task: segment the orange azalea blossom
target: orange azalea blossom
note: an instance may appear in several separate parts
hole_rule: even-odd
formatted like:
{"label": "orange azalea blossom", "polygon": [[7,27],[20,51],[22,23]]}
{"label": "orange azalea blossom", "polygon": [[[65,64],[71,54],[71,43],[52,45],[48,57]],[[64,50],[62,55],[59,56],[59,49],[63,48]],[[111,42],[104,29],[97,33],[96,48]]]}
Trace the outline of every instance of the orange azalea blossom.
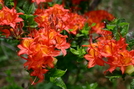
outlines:
{"label": "orange azalea blossom", "polygon": [[[39,27],[50,27],[52,29],[56,29],[56,30],[61,32],[62,30],[66,30],[66,31],[71,33],[76,34],[78,29],[81,29],[83,27],[86,20],[81,16],[75,13],[71,13],[68,9],[64,9],[62,5],[59,5],[58,4],[54,5],[54,6],[44,10],[38,9],[36,10],[34,14],[38,16],[36,18],[35,16],[35,21],[37,22]],[[69,29],[73,29],[74,30],[69,30]]]}
{"label": "orange azalea blossom", "polygon": [[1,11],[0,9],[0,25],[8,25],[12,27],[13,28],[15,28],[17,22],[18,23],[22,21],[23,21],[23,19],[18,17],[20,16],[18,15],[24,14],[22,13],[17,13],[15,9],[14,8],[10,9],[7,7],[3,7]]}
{"label": "orange azalea blossom", "polygon": [[86,21],[86,19],[82,17],[82,16],[75,13],[70,13],[69,16],[70,16],[65,23],[66,23],[66,27],[65,30],[72,29],[69,31],[73,34],[77,34],[78,29],[82,29],[83,28]]}
{"label": "orange azalea blossom", "polygon": [[58,30],[56,29],[63,30],[65,27],[66,26],[62,23],[64,22],[68,19],[69,15],[66,13],[69,13],[69,10],[68,9],[64,9],[62,5],[59,5],[58,4],[54,5],[54,6],[44,10],[37,9],[35,12],[36,13],[34,14],[38,16],[35,18],[35,20],[38,24],[39,27],[49,27],[53,29],[55,29]]}
{"label": "orange azalea blossom", "polygon": [[43,58],[38,58],[34,56],[30,56],[26,59],[27,61],[28,62],[24,63],[24,67],[27,67],[28,70],[31,70],[32,68],[32,72],[29,74],[32,76],[38,77],[39,79],[40,80],[35,82],[34,80],[32,83],[33,84],[35,84],[43,81],[44,79],[44,74],[48,72],[49,71],[48,68],[53,68],[54,66],[53,61],[54,63],[54,58],[50,56],[42,57]]}
{"label": "orange azalea blossom", "polygon": [[106,39],[100,38],[97,43],[92,43],[89,45],[87,45],[88,49],[88,54],[87,54],[84,56],[86,60],[87,59],[89,61],[88,66],[88,68],[90,68],[96,65],[104,66],[104,64],[108,64],[110,67],[109,69],[104,72],[106,73],[107,71],[112,72],[113,72],[118,66],[121,70],[123,74],[127,66],[132,65],[134,64],[134,50],[130,51],[129,52],[126,48],[127,44],[125,42],[125,38],[122,38],[118,41],[117,41],[113,39]]}
{"label": "orange azalea blossom", "polygon": [[130,65],[134,65],[133,63],[134,59],[134,55],[131,54],[134,54],[134,50],[130,51],[124,50],[120,50],[116,53],[119,53],[115,55],[108,58],[108,63],[110,66],[110,68],[104,72],[108,71],[112,72],[117,68],[115,67],[119,67],[122,72],[122,75],[126,69],[126,67]]}
{"label": "orange azalea blossom", "polygon": [[94,67],[96,65],[104,66],[105,61],[102,60],[102,56],[100,55],[99,50],[97,46],[98,46],[98,44],[94,44],[96,43],[86,46],[89,47],[87,53],[89,53],[84,56],[86,60],[87,59],[89,61],[88,64],[88,68]]}
{"label": "orange azalea blossom", "polygon": [[37,2],[35,3],[40,4],[42,2],[51,2],[53,0],[32,0],[32,2]]}
{"label": "orange azalea blossom", "polygon": [[105,22],[104,24],[103,20],[107,20],[110,21],[114,19],[115,17],[111,14],[106,11],[102,10],[95,10],[97,11],[92,11],[85,13],[85,16],[89,19],[87,21],[89,24],[89,26],[94,23],[96,23],[96,25],[92,27],[92,32],[95,33],[93,32],[100,34],[111,34],[111,32],[110,31],[106,31],[102,29],[105,28]]}
{"label": "orange azalea blossom", "polygon": [[28,57],[21,57],[28,61],[24,64],[25,67],[28,66],[28,70],[32,69],[33,71],[32,73],[31,71],[31,76],[36,76],[41,80],[37,81],[40,82],[44,79],[43,74],[47,73],[48,69],[49,68],[53,68],[54,66],[54,57],[60,55],[61,51],[63,54],[64,55],[66,55],[66,50],[64,49],[68,49],[70,46],[70,44],[66,42],[66,40],[67,36],[62,35],[58,32],[53,29],[48,29],[42,28],[44,29],[39,29],[38,31],[33,30],[29,36],[31,37],[27,38],[23,38],[22,42],[18,46],[18,47],[20,50],[18,53],[19,57],[20,56],[24,54],[28,55],[26,56]]}
{"label": "orange azalea blossom", "polygon": [[[39,33],[34,34],[37,36],[33,38],[35,39],[31,38],[23,38],[22,43],[19,45],[17,46],[21,49],[18,53],[18,55],[26,54],[28,55],[41,54],[43,56],[58,56],[60,52],[61,51],[58,51],[60,50],[64,53],[62,54],[66,55],[66,51],[64,51],[62,50],[66,49],[70,47],[70,44],[65,42],[67,41],[66,40],[67,36],[64,36],[56,32],[55,30],[51,29],[47,30],[45,29],[41,29],[37,32]],[[58,50],[55,49],[60,49]]]}

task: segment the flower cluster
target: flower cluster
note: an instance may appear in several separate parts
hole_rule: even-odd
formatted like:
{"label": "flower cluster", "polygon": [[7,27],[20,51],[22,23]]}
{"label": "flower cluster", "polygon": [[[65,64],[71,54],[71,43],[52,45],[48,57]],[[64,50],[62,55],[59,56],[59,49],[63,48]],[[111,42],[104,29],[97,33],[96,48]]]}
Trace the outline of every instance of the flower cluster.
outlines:
{"label": "flower cluster", "polygon": [[44,29],[39,29],[39,31],[35,30],[31,33],[29,38],[23,38],[22,42],[18,46],[18,47],[20,50],[18,53],[18,55],[21,55],[26,54],[27,56],[28,57],[23,57],[23,58],[28,61],[24,64],[25,67],[28,66],[28,70],[32,69],[33,71],[31,72],[31,76],[37,76],[40,80],[37,82],[41,82],[44,78],[44,74],[49,70],[47,69],[52,68],[54,67],[54,63],[53,63],[55,59],[54,57],[60,55],[62,51],[63,55],[66,55],[66,50],[64,50],[70,47],[70,44],[66,42],[66,40],[67,36],[63,35],[60,34],[60,33],[53,29],[49,29],[43,28]]}
{"label": "flower cluster", "polygon": [[96,25],[91,28],[90,36],[91,35],[94,33],[96,33],[100,35],[99,38],[98,36],[95,43],[92,42],[92,35],[90,39],[90,44],[88,45],[83,45],[87,47],[88,47],[87,52],[87,54],[83,57],[89,61],[88,64],[88,68],[94,67],[95,65],[104,66],[106,64],[110,66],[110,68],[103,73],[106,73],[108,71],[112,73],[118,66],[122,72],[122,75],[125,71],[127,66],[132,65],[134,65],[134,50],[128,51],[127,49],[127,45],[125,41],[125,38],[121,37],[120,38],[118,41],[114,39],[114,38],[111,31],[103,30],[104,27],[105,29],[105,23],[102,21],[105,20],[110,21],[114,19],[114,16],[107,12],[102,10],[98,10],[96,11],[92,11],[85,14],[88,18],[88,19],[89,26],[96,22]]}
{"label": "flower cluster", "polygon": [[[14,8],[10,9],[7,7],[5,5],[2,9],[1,11],[0,9],[0,24],[1,26],[0,31],[3,32],[4,35],[6,35],[6,37],[11,36],[9,35],[13,34],[11,35],[16,37],[22,34],[22,29],[23,24],[22,23],[23,19],[18,16],[24,14],[22,13],[17,13],[15,9]],[[19,28],[20,26],[21,28]]]}
{"label": "flower cluster", "polygon": [[86,18],[87,16],[88,21],[87,21],[90,27],[94,22],[96,25],[92,27],[92,29],[91,33],[105,34],[112,34],[110,33],[112,32],[108,31],[102,29],[105,28],[106,23],[104,23],[104,20],[108,21],[112,21],[115,17],[111,14],[106,11],[102,10],[95,10],[97,11],[92,11],[85,13]]}
{"label": "flower cluster", "polygon": [[[58,4],[54,5],[54,6],[44,10],[40,9],[37,9],[34,14],[35,16],[36,14],[35,21],[37,22],[39,30],[34,30],[28,35],[30,36],[26,38],[22,38],[22,40],[21,44],[17,45],[20,50],[18,53],[18,55],[28,61],[23,65],[29,70],[32,70],[31,75],[32,76],[37,76],[39,79],[40,80],[36,82],[41,82],[44,78],[44,74],[48,72],[46,71],[49,71],[49,68],[53,68],[54,66],[53,62],[55,61],[55,57],[61,54],[61,51],[65,57],[66,53],[67,55],[66,51],[70,46],[70,44],[66,42],[66,40],[67,36],[60,33],[64,30],[65,30],[70,33],[76,34],[78,29],[81,29],[84,25],[85,19],[81,16],[74,13],[72,13],[68,10],[63,8],[63,6],[61,5],[56,5]],[[24,54],[28,56],[24,57],[23,56]],[[73,29],[74,30],[69,30],[69,29]]]}
{"label": "flower cluster", "polygon": [[108,71],[113,72],[118,66],[121,70],[123,74],[127,66],[132,65],[134,64],[134,50],[130,51],[129,52],[126,48],[127,44],[125,42],[125,38],[122,38],[118,41],[117,41],[113,39],[109,39],[104,37],[105,38],[99,38],[97,43],[92,43],[89,45],[87,45],[88,49],[88,54],[85,55],[85,58],[89,61],[88,66],[88,68],[90,68],[96,65],[104,66],[105,63],[109,65],[110,67],[109,69],[104,72]]}
{"label": "flower cluster", "polygon": [[[44,10],[40,9],[37,9],[34,14],[34,15],[38,16],[35,19],[35,20],[38,24],[39,27],[49,27],[53,29],[55,29],[60,32],[63,30],[65,30],[70,33],[76,34],[79,29],[83,29],[81,28],[83,27],[86,20],[85,19],[85,18],[75,13],[71,13],[68,9],[64,9],[62,5],[55,4],[54,6]],[[72,30],[69,30],[70,29]]]}
{"label": "flower cluster", "polygon": [[22,18],[19,17],[20,14],[24,14],[22,13],[17,13],[15,9],[14,8],[10,9],[7,7],[3,7],[1,11],[0,9],[0,25],[8,25],[12,27],[13,28],[15,28],[16,24],[17,23],[23,21]]}
{"label": "flower cluster", "polygon": [[[84,22],[87,21],[81,16],[77,14],[73,13],[71,13],[68,9],[64,9],[62,5],[59,5],[57,4],[47,9],[36,9],[35,13],[34,14],[36,17],[33,19],[37,22],[39,30],[32,30],[32,32],[30,33],[28,38],[21,38],[23,39],[21,43],[21,44],[17,45],[20,50],[18,53],[18,55],[28,61],[23,65],[29,70],[32,70],[31,75],[32,76],[37,76],[39,79],[40,80],[36,82],[41,82],[44,78],[44,74],[48,72],[46,71],[49,71],[49,68],[53,68],[55,59],[54,57],[55,57],[61,54],[61,51],[65,57],[66,53],[66,48],[67,50],[70,46],[70,44],[66,42],[66,40],[67,36],[60,33],[64,30],[65,30],[70,33],[76,34],[78,32],[76,31],[80,29],[84,26]],[[28,56],[27,57],[23,57],[24,54]],[[74,30],[69,30],[69,29],[73,29]]]}

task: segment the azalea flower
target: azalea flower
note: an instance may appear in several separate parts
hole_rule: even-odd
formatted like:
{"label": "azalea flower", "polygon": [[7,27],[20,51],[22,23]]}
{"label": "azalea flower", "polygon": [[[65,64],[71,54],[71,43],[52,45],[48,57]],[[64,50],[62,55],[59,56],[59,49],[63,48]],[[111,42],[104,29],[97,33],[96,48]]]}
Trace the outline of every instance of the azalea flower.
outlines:
{"label": "azalea flower", "polygon": [[0,25],[8,25],[12,27],[13,28],[15,28],[16,24],[23,21],[23,19],[18,16],[24,14],[22,13],[17,13],[15,9],[14,8],[10,9],[9,8],[4,6],[2,9],[1,11],[0,9]]}
{"label": "azalea flower", "polygon": [[[23,38],[21,43],[18,46],[18,47],[20,50],[18,53],[18,55],[22,57],[24,59],[28,61],[25,63],[24,64],[25,67],[29,67],[26,69],[30,70],[31,69],[34,71],[30,73],[31,76],[35,76],[39,78],[39,81],[37,82],[41,82],[44,78],[43,74],[47,73],[48,70],[49,72],[48,68],[53,68],[54,66],[54,59],[55,61],[54,57],[59,56],[61,52],[62,52],[65,57],[66,53],[66,48],[67,50],[70,46],[70,44],[66,42],[66,40],[67,36],[63,35],[60,34],[60,33],[53,29],[48,29],[45,28],[41,29],[37,30],[39,31],[32,30],[34,31],[29,34],[29,38]],[[24,57],[23,56],[24,54],[28,56]]]}
{"label": "azalea flower", "polygon": [[[86,20],[85,19],[85,18],[75,13],[71,13],[68,9],[63,9],[65,8],[61,5],[55,4],[54,6],[44,10],[38,9],[35,11],[34,15],[38,16],[36,18],[35,16],[35,21],[36,21],[39,27],[48,27],[52,29],[55,29],[60,32],[64,30],[65,30],[70,33],[75,34],[76,34],[79,29],[83,29],[81,28],[83,27]],[[73,30],[68,30],[71,29]]]}
{"label": "azalea flower", "polygon": [[32,2],[37,2],[35,3],[40,4],[42,2],[51,2],[53,0],[32,0]]}
{"label": "azalea flower", "polygon": [[85,12],[85,16],[89,19],[87,21],[90,27],[94,22],[96,25],[92,27],[92,29],[91,33],[105,34],[112,34],[110,33],[112,32],[108,31],[102,29],[105,28],[105,23],[102,21],[105,20],[112,21],[115,17],[111,14],[104,10],[98,10],[94,11],[90,11],[86,13]]}
{"label": "azalea flower", "polygon": [[108,66],[111,67],[104,72],[106,73],[108,71],[112,73],[118,66],[122,72],[122,75],[126,69],[127,66],[132,65],[133,65],[134,61],[134,50],[128,51],[127,48],[127,44],[125,42],[125,38],[121,38],[119,39],[121,40],[117,41],[113,39],[109,39],[99,38],[97,41],[97,43],[90,43],[92,44],[85,46],[88,47],[87,54],[83,57],[89,61],[88,64],[88,68],[94,67],[96,65],[104,66],[104,64],[110,65]]}

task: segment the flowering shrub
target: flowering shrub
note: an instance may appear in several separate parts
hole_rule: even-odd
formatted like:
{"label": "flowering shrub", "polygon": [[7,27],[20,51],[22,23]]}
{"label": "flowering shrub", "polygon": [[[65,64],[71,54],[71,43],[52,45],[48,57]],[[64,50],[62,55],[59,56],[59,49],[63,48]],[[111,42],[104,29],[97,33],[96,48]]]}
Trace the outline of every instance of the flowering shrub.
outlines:
{"label": "flowering shrub", "polygon": [[[61,70],[62,68],[60,64],[62,61],[62,66],[66,67],[70,65],[64,65],[67,62],[76,62],[76,65],[84,65],[89,68],[93,67],[97,65],[102,66],[109,66],[109,68],[103,72],[105,73],[103,74],[112,73],[117,70],[122,72],[122,76],[125,73],[132,74],[128,70],[132,69],[127,67],[134,66],[134,51],[131,47],[128,51],[129,44],[126,43],[126,35],[128,32],[128,28],[129,24],[121,19],[116,19],[116,17],[104,10],[100,10],[90,11],[86,10],[82,12],[78,9],[71,7],[71,9],[66,9],[69,8],[66,4],[67,1],[63,1],[60,5],[55,3],[51,0],[27,0],[21,1],[17,0],[11,1],[12,4],[6,5],[5,4],[6,1],[0,1],[1,6],[0,13],[0,28],[1,36],[7,38],[11,38],[14,40],[18,40],[19,43],[17,47],[19,48],[18,55],[24,60],[26,60],[24,64],[24,68],[28,71],[32,79],[31,85],[36,84],[45,80],[52,82],[63,89],[66,89],[66,86],[63,81],[61,77],[71,69],[65,68],[67,70]],[[80,9],[84,9],[79,6],[80,2],[85,2],[83,3],[90,2],[87,0],[71,0],[73,6],[77,5]],[[69,60],[71,56],[72,57],[71,61]],[[65,59],[66,61],[61,60]],[[61,67],[61,69],[57,69],[60,68]],[[119,66],[119,70],[118,69]]]}

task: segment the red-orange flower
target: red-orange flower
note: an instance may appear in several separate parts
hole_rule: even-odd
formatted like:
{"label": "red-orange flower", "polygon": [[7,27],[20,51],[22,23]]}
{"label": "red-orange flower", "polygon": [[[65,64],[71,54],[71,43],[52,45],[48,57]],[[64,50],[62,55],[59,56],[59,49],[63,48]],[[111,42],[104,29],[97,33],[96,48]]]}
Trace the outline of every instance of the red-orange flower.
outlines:
{"label": "red-orange flower", "polygon": [[59,29],[60,31],[64,29],[65,27],[65,26],[64,22],[68,19],[69,15],[68,16],[69,10],[63,8],[63,6],[61,5],[56,4],[55,6],[54,4],[54,6],[44,10],[37,9],[35,12],[35,16],[36,14],[37,16],[35,19],[35,20],[38,24],[39,27],[49,27],[53,29],[57,29],[55,30]]}
{"label": "red-orange flower", "polygon": [[24,57],[21,57],[28,61],[24,64],[25,68],[27,65],[28,69],[27,67],[28,70],[32,69],[34,71],[30,73],[32,77],[33,76],[37,76],[39,79],[38,83],[39,82],[41,82],[44,78],[43,74],[47,73],[48,70],[49,72],[48,68],[53,68],[54,66],[54,57],[60,55],[61,51],[63,54],[64,55],[66,55],[66,48],[67,50],[70,46],[70,44],[66,42],[66,40],[67,36],[61,35],[60,33],[53,29],[49,29],[43,28],[44,29],[39,29],[38,31],[33,30],[29,36],[31,37],[27,38],[23,38],[22,42],[18,46],[18,48],[21,50],[18,52],[18,56],[19,54],[20,56],[24,54],[28,56]]}
{"label": "red-orange flower", "polygon": [[8,25],[12,27],[13,28],[15,28],[16,24],[17,23],[23,21],[23,19],[18,17],[20,16],[19,15],[24,13],[17,13],[15,9],[14,8],[10,9],[7,7],[3,7],[1,11],[0,9],[0,25]]}
{"label": "red-orange flower", "polygon": [[66,27],[65,30],[71,29],[70,32],[71,33],[76,35],[78,30],[82,29],[83,28],[86,21],[86,19],[81,15],[79,15],[75,13],[70,13],[69,16],[70,16],[65,23],[66,23]]}
{"label": "red-orange flower", "polygon": [[30,56],[26,59],[27,61],[28,62],[24,63],[24,68],[25,66],[28,70],[32,70],[33,71],[29,74],[32,76],[38,77],[39,79],[39,81],[35,82],[34,80],[32,84],[37,84],[35,83],[42,82],[44,79],[44,74],[48,72],[49,71],[48,68],[53,68],[54,67],[53,60],[54,62],[54,58],[50,56],[42,57],[43,58],[38,58],[34,56]]}
{"label": "red-orange flower", "polygon": [[53,0],[32,0],[32,2],[36,2],[38,4],[42,2],[51,2]]}
{"label": "red-orange flower", "polygon": [[[85,20],[86,22],[85,18],[75,13],[69,13],[71,12],[67,9],[63,9],[65,8],[61,5],[56,4],[55,6],[54,4],[54,6],[44,10],[38,9],[35,11],[35,15],[37,15],[37,17],[35,17],[35,21],[37,22],[39,27],[48,27],[52,29],[55,29],[60,32],[63,30],[67,30],[66,31],[71,33],[76,34],[78,29],[80,29],[84,26]],[[68,31],[70,30],[68,29],[74,29],[72,30]]]}
{"label": "red-orange flower", "polygon": [[89,26],[94,23],[96,23],[96,25],[92,27],[92,32],[98,33],[101,34],[111,34],[111,32],[110,31],[106,31],[102,29],[105,28],[105,22],[104,24],[103,20],[107,20],[110,21],[114,19],[115,17],[111,14],[106,11],[102,10],[95,10],[97,11],[92,11],[85,13],[85,16],[89,19],[87,21],[89,24]]}
{"label": "red-orange flower", "polygon": [[99,51],[98,46],[97,44],[93,44],[86,46],[89,47],[88,50],[88,54],[87,54],[84,56],[86,60],[87,59],[89,61],[88,64],[88,68],[94,67],[96,65],[104,66],[105,61],[103,59],[102,61],[102,56],[101,56]]}
{"label": "red-orange flower", "polygon": [[127,44],[125,42],[125,38],[121,38],[119,39],[121,40],[117,41],[113,39],[107,39],[101,38],[97,40],[97,43],[92,43],[86,47],[88,47],[88,54],[85,55],[85,58],[89,61],[88,66],[89,68],[94,66],[97,65],[104,66],[104,64],[108,64],[110,67],[109,69],[104,72],[106,73],[107,71],[112,72],[118,67],[119,67],[123,74],[127,66],[132,65],[133,65],[134,61],[134,50],[130,51],[129,52],[126,48]]}

